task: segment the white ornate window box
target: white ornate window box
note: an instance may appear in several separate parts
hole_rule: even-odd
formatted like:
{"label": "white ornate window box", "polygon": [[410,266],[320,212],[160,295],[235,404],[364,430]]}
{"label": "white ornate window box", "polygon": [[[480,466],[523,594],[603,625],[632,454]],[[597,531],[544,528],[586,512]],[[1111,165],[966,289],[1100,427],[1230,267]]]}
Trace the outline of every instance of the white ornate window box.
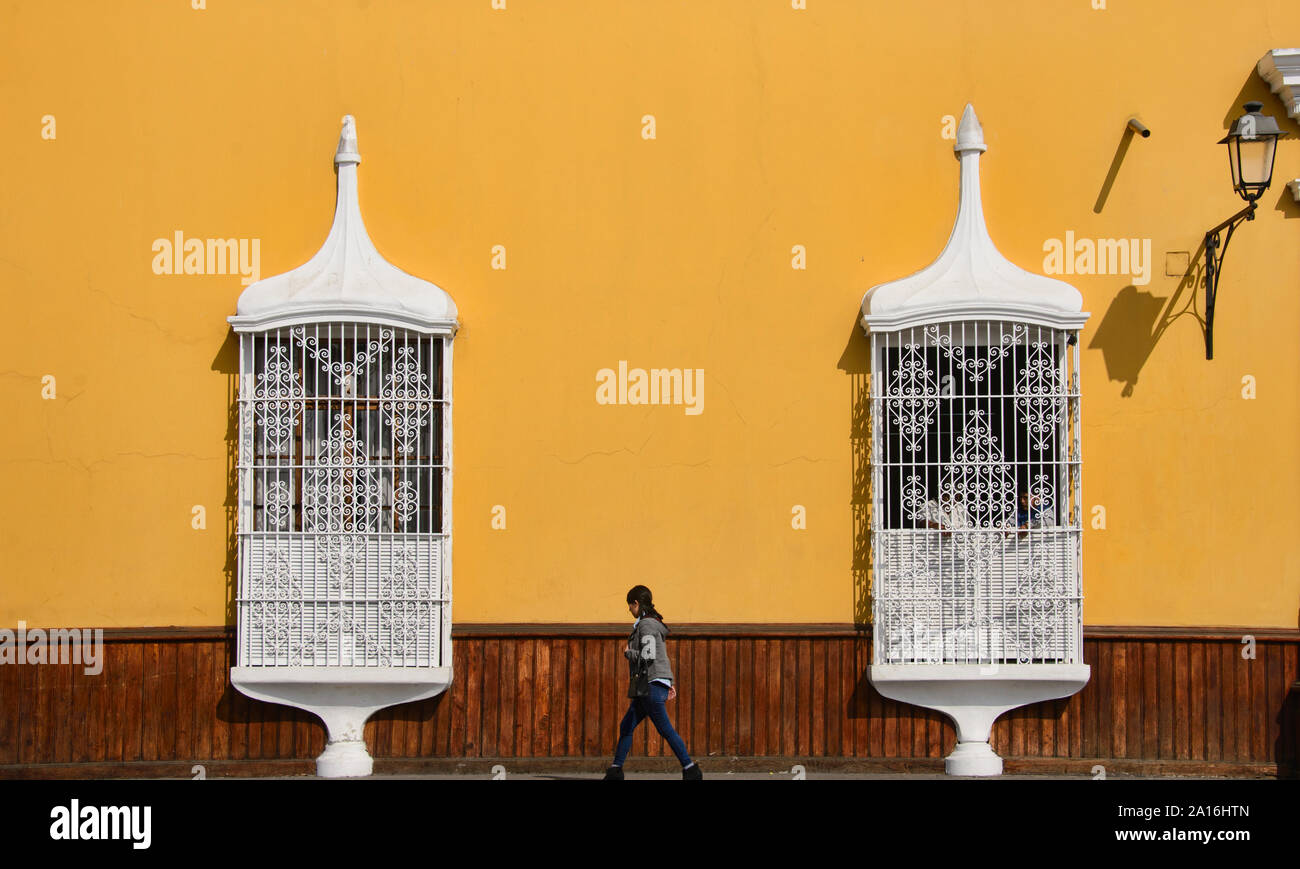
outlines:
{"label": "white ornate window box", "polygon": [[363,738],[364,723],[379,708],[438,695],[451,683],[451,346],[457,323],[455,305],[445,292],[388,264],[373,247],[362,224],[356,190],[357,151],[353,121],[347,117],[336,155],[338,194],[334,223],[322,249],[303,267],[249,285],[230,321],[240,335],[237,646],[231,684],[249,697],[304,708],[324,720],[329,738],[316,770],[323,777],[370,775],[373,765]]}
{"label": "white ornate window box", "polygon": [[1025,272],[1000,256],[987,233],[980,196],[978,160],[986,148],[972,107],[965,107],[955,148],[962,167],[959,211],[948,245],[933,265],[907,278],[871,288],[862,301],[862,323],[871,338],[871,532],[873,640],[872,683],[883,696],[941,711],[955,722],[959,743],[944,768],[956,775],[998,775],[1003,765],[988,743],[996,716],[1017,706],[1074,694],[1087,682],[1090,668],[1082,662],[1081,485],[1078,333],[1086,320],[1078,291],[1063,282]]}

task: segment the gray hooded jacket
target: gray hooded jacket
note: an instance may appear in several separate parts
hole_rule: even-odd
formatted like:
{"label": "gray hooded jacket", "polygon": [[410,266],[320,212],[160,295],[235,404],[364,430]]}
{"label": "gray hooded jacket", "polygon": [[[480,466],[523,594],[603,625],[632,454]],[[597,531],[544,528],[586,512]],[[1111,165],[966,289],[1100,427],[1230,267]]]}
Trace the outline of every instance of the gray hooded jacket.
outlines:
{"label": "gray hooded jacket", "polygon": [[638,669],[643,663],[648,665],[649,681],[661,679],[673,680],[673,674],[668,659],[665,640],[668,633],[667,627],[658,619],[646,617],[638,620],[628,640],[628,647],[624,652],[629,664],[629,676],[634,679]]}

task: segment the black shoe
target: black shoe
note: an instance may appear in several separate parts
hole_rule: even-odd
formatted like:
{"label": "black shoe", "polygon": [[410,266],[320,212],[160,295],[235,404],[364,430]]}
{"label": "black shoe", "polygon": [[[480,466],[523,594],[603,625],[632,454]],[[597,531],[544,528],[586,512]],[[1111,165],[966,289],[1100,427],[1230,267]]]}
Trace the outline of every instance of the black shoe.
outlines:
{"label": "black shoe", "polygon": [[622,768],[618,766],[610,766],[605,773],[603,780],[608,781],[612,780],[623,781],[624,779],[624,774]]}
{"label": "black shoe", "polygon": [[697,763],[692,763],[689,767],[683,768],[682,775],[683,780],[702,780],[703,776],[702,772]]}

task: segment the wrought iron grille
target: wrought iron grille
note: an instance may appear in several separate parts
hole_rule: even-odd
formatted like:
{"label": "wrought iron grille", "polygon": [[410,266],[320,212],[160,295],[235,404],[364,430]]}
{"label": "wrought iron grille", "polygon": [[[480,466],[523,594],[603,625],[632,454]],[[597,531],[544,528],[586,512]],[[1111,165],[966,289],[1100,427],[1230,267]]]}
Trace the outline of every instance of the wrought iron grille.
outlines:
{"label": "wrought iron grille", "polygon": [[441,638],[445,612],[443,561],[446,549],[444,434],[448,420],[443,339],[406,330],[361,323],[320,323],[242,334],[240,387],[238,657],[241,666],[355,666],[444,667]]}
{"label": "wrought iron grille", "polygon": [[1072,332],[1020,323],[980,320],[926,325],[872,335],[872,589],[875,660],[879,663],[1081,663],[1081,463],[1078,348]]}

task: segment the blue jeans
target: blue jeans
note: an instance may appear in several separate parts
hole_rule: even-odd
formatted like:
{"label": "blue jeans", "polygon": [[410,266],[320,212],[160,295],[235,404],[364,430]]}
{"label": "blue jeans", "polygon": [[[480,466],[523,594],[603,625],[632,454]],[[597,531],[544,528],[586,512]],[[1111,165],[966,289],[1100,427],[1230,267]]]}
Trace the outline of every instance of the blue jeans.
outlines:
{"label": "blue jeans", "polygon": [[674,729],[668,717],[665,706],[670,689],[661,682],[651,682],[650,687],[650,696],[633,699],[620,725],[619,738],[613,766],[622,766],[631,748],[634,731],[648,715],[659,733],[668,744],[684,768],[692,763],[684,742]]}

